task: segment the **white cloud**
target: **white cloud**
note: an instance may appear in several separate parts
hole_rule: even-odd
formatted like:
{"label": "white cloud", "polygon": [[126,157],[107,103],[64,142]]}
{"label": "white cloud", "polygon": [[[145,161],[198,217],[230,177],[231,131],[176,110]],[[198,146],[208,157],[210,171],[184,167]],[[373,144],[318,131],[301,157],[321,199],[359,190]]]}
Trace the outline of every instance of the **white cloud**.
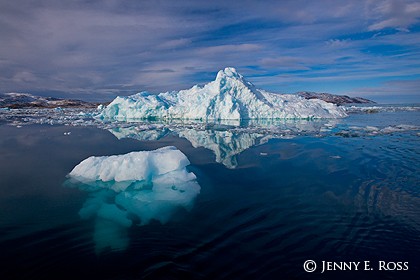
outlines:
{"label": "white cloud", "polygon": [[348,46],[349,46],[349,40],[332,39],[331,39],[326,42],[326,44],[329,46],[335,48],[342,48]]}
{"label": "white cloud", "polygon": [[376,31],[381,30],[387,28],[394,28],[398,30],[405,31],[409,31],[409,27],[420,22],[420,3],[412,1],[390,0],[384,1],[377,1],[373,3],[373,7],[371,11],[374,18],[376,18],[376,22],[370,25],[368,28],[369,31]]}

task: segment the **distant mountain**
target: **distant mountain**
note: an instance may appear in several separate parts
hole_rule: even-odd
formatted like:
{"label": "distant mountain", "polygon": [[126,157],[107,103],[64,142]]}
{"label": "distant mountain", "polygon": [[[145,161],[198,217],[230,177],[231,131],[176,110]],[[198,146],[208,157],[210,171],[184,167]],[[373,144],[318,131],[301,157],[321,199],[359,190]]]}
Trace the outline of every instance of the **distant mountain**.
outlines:
{"label": "distant mountain", "polygon": [[323,93],[309,92],[303,91],[305,92],[299,92],[296,94],[306,99],[318,99],[331,103],[338,105],[357,103],[360,104],[375,104],[376,102],[363,98],[359,97],[351,97],[344,95],[336,95],[328,93]]}
{"label": "distant mountain", "polygon": [[96,103],[92,103],[79,100],[67,99],[56,98],[50,97],[41,97],[26,93],[5,93],[0,95],[0,107],[5,107],[14,109],[23,108],[55,108],[59,107],[66,108],[70,107],[93,108],[99,105]]}
{"label": "distant mountain", "polygon": [[228,67],[218,72],[215,80],[202,86],[195,86],[190,89],[177,91],[165,92],[158,94],[143,92],[126,97],[117,97],[102,111],[100,117],[104,119],[127,121],[139,119],[164,119],[168,120],[179,119],[199,120],[206,121],[229,120],[265,119],[301,119],[324,118],[339,118],[347,116],[344,110],[333,104],[316,99],[308,100],[293,94],[275,94],[255,87],[233,68]]}

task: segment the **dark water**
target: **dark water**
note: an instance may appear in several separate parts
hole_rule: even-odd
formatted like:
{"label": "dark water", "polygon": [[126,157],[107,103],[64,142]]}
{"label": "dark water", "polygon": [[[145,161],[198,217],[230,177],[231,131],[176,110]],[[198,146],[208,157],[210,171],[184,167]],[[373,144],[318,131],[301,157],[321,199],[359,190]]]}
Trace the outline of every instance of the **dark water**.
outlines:
{"label": "dark water", "polygon": [[[86,127],[31,125],[18,128],[3,124],[0,128],[0,279],[83,279],[373,279],[416,279],[420,271],[420,137],[417,131],[406,131],[372,136],[346,137],[336,134],[322,137],[302,136],[291,139],[271,139],[266,143],[248,148],[236,156],[237,168],[229,168],[216,161],[213,152],[202,147],[195,148],[185,139],[169,134],[156,141],[119,140],[106,130]],[[78,213],[91,194],[76,187],[63,186],[67,175],[75,165],[91,155],[111,155],[158,148],[172,144],[185,153],[191,162],[189,170],[196,174],[201,190],[191,210],[177,209],[166,224],[153,221],[145,225],[136,224],[122,232],[111,231],[106,222],[99,225],[94,219],[82,220]],[[345,120],[347,125],[375,125],[380,126],[403,124],[420,125],[418,112],[403,112],[372,115],[354,115]],[[358,271],[326,271],[322,274],[322,261],[341,262],[362,262]],[[379,261],[390,262],[389,268],[395,268],[394,263],[407,262],[408,270],[396,271],[379,270]],[[306,260],[314,260],[318,266],[315,272],[307,273],[302,266]],[[369,261],[373,270],[364,271],[364,261]],[[98,242],[114,241],[118,246],[107,246]]]}

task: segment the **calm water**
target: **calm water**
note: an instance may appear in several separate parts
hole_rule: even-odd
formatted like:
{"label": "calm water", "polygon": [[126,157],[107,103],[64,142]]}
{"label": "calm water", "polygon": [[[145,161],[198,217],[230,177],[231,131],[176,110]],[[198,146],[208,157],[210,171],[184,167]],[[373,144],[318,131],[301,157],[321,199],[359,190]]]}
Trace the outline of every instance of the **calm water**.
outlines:
{"label": "calm water", "polygon": [[[109,131],[91,127],[81,127],[30,125],[19,128],[5,124],[0,125],[0,279],[60,279],[64,276],[80,279],[320,279],[413,279],[420,273],[420,132],[414,128],[388,133],[377,133],[370,127],[362,131],[351,127],[376,126],[379,130],[390,125],[420,126],[420,112],[386,112],[375,114],[356,114],[344,120],[325,135],[309,135],[257,141],[254,134],[220,135],[215,132],[193,134],[193,132],[163,133],[156,137],[126,134],[118,139]],[[201,189],[192,209],[175,208],[166,224],[155,221],[142,225],[141,221],[129,228],[118,228],[109,221],[94,219],[82,219],[79,213],[87,201],[99,194],[66,183],[66,175],[82,160],[92,155],[110,155],[142,150],[150,150],[169,145],[175,146],[187,155],[191,163],[189,170],[195,173]],[[373,271],[363,271],[362,263],[357,271],[326,271],[321,275],[322,261],[345,262],[369,261]],[[378,261],[395,262],[408,262],[408,271],[379,271]],[[304,272],[303,265],[306,260],[315,260],[319,268],[313,273]]]}

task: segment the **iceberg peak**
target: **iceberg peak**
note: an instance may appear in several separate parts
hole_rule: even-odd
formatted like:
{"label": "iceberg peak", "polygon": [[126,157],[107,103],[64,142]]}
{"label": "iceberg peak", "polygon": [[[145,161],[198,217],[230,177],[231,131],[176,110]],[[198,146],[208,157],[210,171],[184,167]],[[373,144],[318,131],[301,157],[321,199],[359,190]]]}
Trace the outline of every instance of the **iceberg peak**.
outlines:
{"label": "iceberg peak", "polygon": [[238,87],[239,86],[248,87],[253,87],[252,83],[251,83],[244,78],[241,74],[237,72],[235,68],[231,67],[227,67],[223,70],[220,70],[218,73],[214,82],[220,85],[220,88],[224,87],[227,84]]}
{"label": "iceberg peak", "polygon": [[239,79],[237,80],[242,80],[245,78],[240,74],[239,74],[235,68],[231,67],[227,67],[223,70],[220,70],[217,75],[216,80],[220,80],[227,77],[230,78]]}

